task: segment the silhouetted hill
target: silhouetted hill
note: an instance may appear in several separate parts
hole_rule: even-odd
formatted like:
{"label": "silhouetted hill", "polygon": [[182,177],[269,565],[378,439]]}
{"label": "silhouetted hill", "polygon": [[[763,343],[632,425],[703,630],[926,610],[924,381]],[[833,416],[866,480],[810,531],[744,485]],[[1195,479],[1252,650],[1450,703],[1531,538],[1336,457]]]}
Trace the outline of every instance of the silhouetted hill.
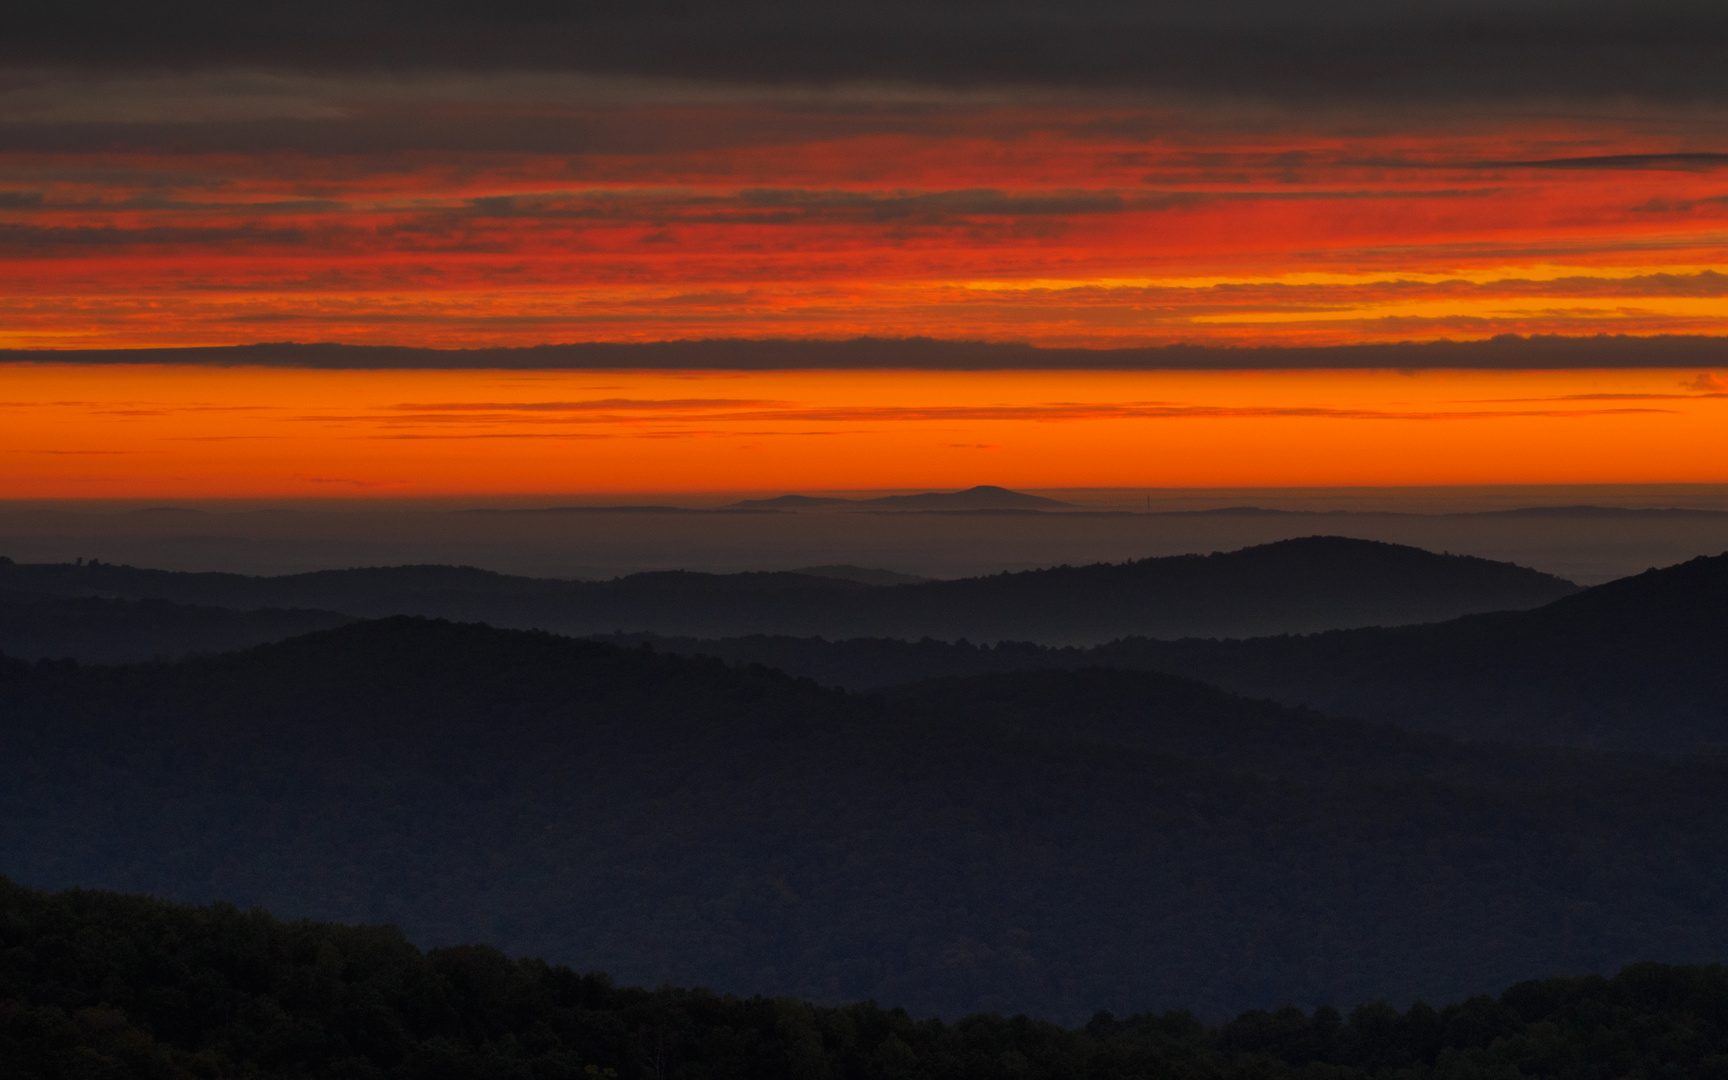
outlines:
{"label": "silhouetted hill", "polygon": [[1015,509],[1070,509],[1073,504],[1060,500],[1018,492],[992,485],[980,485],[958,492],[931,492],[858,499],[788,495],[771,498],[744,500],[730,505],[729,509],[827,510],[841,509],[880,510],[992,510]]}
{"label": "silhouetted hill", "polygon": [[732,664],[759,664],[829,686],[858,691],[880,690],[931,679],[1038,670],[1109,666],[1146,670],[1146,663],[1122,659],[1120,652],[1112,654],[1113,665],[1098,657],[1118,643],[1087,647],[1052,647],[1019,640],[980,644],[964,641],[953,642],[934,639],[797,637],[788,635],[753,635],[729,638],[704,638],[646,633],[613,633],[589,638],[625,648],[647,646],[664,652],[716,658]]}
{"label": "silhouetted hill", "polygon": [[1048,671],[945,681],[864,698],[756,668],[483,627],[394,618],[342,627],[236,654],[124,668],[0,662],[0,873],[39,886],[94,885],[199,901],[220,897],[297,916],[397,924],[423,946],[490,939],[512,952],[609,970],[626,980],[803,995],[826,1003],[870,998],[951,1016],[987,1008],[1077,1021],[1097,1009],[1192,1008],[1216,1017],[1253,1004],[1452,997],[1509,984],[1531,970],[1610,971],[1633,959],[1690,960],[1728,953],[1728,766],[1456,742],[1237,698],[1190,680],[1131,670]]}
{"label": "silhouetted hill", "polygon": [[1673,507],[1619,507],[1588,505],[1566,505],[1517,508],[1502,510],[1479,511],[1475,516],[1488,517],[1607,519],[1630,519],[1647,521],[1657,519],[1714,519],[1728,516],[1728,511],[1708,509]]}
{"label": "silhouetted hill", "polygon": [[1465,737],[1651,751],[1728,750],[1728,555],[1697,559],[1605,584],[1535,610],[1474,615],[1437,625],[1347,631],[1243,641],[1121,641],[1097,650],[1086,661],[1178,672],[1250,694]]}
{"label": "silhouetted hill", "polygon": [[870,1003],[825,1008],[790,998],[738,998],[700,990],[619,988],[610,979],[469,944],[421,953],[394,928],[283,920],[222,904],[201,908],[91,890],[46,895],[0,880],[0,1062],[19,1080],[90,1076],[282,1078],[352,1076],[462,1080],[702,1077],[724,1080],[807,1077],[1068,1080],[1178,1076],[1258,1080],[1323,1076],[1343,1080],[1390,1080],[1414,1076],[1712,1076],[1728,1052],[1728,973],[1718,966],[1632,965],[1613,978],[1556,978],[1518,983],[1495,1000],[1483,995],[1437,1009],[1419,1003],[1403,1013],[1384,1003],[1356,1007],[1345,1017],[1333,1008],[1249,1012],[1213,1029],[1184,1012],[1116,1017],[1103,1012],[1073,1031],[1022,1016],[974,1015],[948,1025]]}
{"label": "silhouetted hill", "polygon": [[[761,636],[722,640],[650,637],[659,648],[746,663],[762,663],[835,686],[865,689],[936,677],[1094,665],[1178,673],[1253,696],[1463,737],[1638,750],[1682,751],[1728,747],[1728,555],[1697,559],[1592,588],[1531,611],[1476,614],[1439,624],[1238,640],[1120,640],[1090,649],[1053,649],[1022,642],[981,647],[963,643],[861,639],[839,641]],[[637,643],[641,636],[624,636],[618,643]]]}
{"label": "silhouetted hill", "polygon": [[861,501],[861,505],[873,508],[929,510],[1050,509],[1068,508],[1073,504],[1059,500],[1017,492],[994,485],[980,485],[962,491],[947,493],[938,492],[885,496]]}
{"label": "silhouetted hill", "polygon": [[743,500],[728,505],[726,509],[759,509],[792,510],[839,507],[853,504],[857,501],[838,497],[825,497],[796,494],[788,494],[775,497]]}
{"label": "silhouetted hill", "polygon": [[142,570],[105,564],[0,566],[0,587],[57,594],[161,599],[238,609],[300,607],[366,617],[411,614],[591,636],[619,630],[710,637],[757,633],[1090,643],[1126,636],[1240,636],[1441,620],[1467,612],[1532,607],[1577,590],[1570,582],[1511,564],[1341,537],[1308,537],[1206,556],[1192,555],[899,585],[875,585],[822,572],[714,575],[684,572],[645,573],[603,582],[573,582],[515,577],[462,567],[421,566],[330,571],[271,578]]}
{"label": "silhouetted hill", "polygon": [[0,653],[24,659],[75,658],[88,662],[121,663],[237,650],[351,622],[353,617],[320,611],[264,609],[239,612],[224,608],[200,607],[153,599],[131,600],[60,596],[0,591]]}
{"label": "silhouetted hill", "polygon": [[1532,611],[1475,615],[1433,626],[1362,630],[1242,642],[1121,642],[1100,651],[1094,661],[1177,671],[1249,693],[1461,736],[1646,750],[1728,749],[1728,555],[1705,557],[1605,584]]}

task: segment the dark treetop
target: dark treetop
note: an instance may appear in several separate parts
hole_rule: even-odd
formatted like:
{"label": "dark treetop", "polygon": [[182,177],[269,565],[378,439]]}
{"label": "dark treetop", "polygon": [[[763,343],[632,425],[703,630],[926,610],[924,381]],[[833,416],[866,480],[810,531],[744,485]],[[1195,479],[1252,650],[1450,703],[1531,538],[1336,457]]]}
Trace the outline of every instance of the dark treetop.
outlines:
{"label": "dark treetop", "polygon": [[1720,967],[1630,966],[1613,978],[1556,978],[1518,983],[1496,999],[1481,995],[1437,1010],[1419,1003],[1402,1013],[1383,1002],[1358,1007],[1345,1016],[1333,1009],[1254,1011],[1212,1028],[1185,1012],[1097,1015],[1075,1030],[1021,1016],[973,1015],[949,1024],[868,1003],[824,1009],[793,998],[734,997],[701,990],[619,988],[610,979],[466,944],[422,953],[392,928],[281,920],[228,905],[197,908],[102,892],[42,894],[0,880],[0,1059],[7,1077],[28,1080],[350,1077],[413,1080],[1001,1080],[1111,1080],[1144,1077],[1346,1080],[1401,1077],[1720,1077],[1728,1074],[1728,973]]}

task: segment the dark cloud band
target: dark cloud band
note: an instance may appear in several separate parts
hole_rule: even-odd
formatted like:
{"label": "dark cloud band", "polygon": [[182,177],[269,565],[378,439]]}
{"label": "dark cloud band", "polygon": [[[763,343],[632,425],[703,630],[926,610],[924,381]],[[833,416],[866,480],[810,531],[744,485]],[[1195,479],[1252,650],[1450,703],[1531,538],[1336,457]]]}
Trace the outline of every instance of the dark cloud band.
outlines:
{"label": "dark cloud band", "polygon": [[170,0],[157,4],[96,0],[84,3],[16,5],[0,45],[0,62],[158,67],[261,64],[332,68],[448,67],[571,70],[653,77],[761,83],[822,83],[867,80],[947,85],[1120,86],[1214,93],[1459,98],[1552,94],[1606,98],[1627,94],[1717,100],[1728,94],[1720,69],[1728,36],[1728,11],[1720,3],[1528,0],[1482,3],[1230,0],[1129,3],[1122,0],[1037,0],[855,3],[836,0],[670,0],[627,2],[328,0],[239,4],[226,0]]}
{"label": "dark cloud band", "polygon": [[1187,345],[1113,349],[1070,349],[921,338],[901,339],[863,338],[841,341],[735,340],[679,341],[637,344],[587,343],[514,348],[442,349],[326,344],[270,343],[228,347],[96,350],[0,350],[0,363],[175,364],[333,369],[449,369],[824,370],[867,369],[998,370],[1506,369],[1511,370],[1678,368],[1728,368],[1728,338],[1708,336],[1581,337],[1505,335],[1484,341],[1381,344],[1314,347],[1212,347]]}

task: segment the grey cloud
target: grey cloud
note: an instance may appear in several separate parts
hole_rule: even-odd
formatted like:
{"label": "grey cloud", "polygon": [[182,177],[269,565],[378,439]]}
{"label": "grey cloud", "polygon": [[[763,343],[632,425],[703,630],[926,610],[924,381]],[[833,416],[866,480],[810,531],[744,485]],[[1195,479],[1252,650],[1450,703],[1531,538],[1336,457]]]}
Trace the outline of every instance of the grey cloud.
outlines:
{"label": "grey cloud", "polygon": [[1486,341],[1311,347],[1217,347],[1184,345],[1115,349],[1070,349],[921,338],[824,341],[722,339],[635,344],[592,343],[512,348],[454,350],[284,342],[231,347],[119,350],[0,350],[0,363],[174,363],[219,366],[254,365],[324,369],[537,369],[744,370],[855,369],[998,370],[1242,370],[1325,368],[1360,369],[1484,369],[1649,368],[1728,369],[1728,339],[1704,336],[1580,337],[1502,335]]}
{"label": "grey cloud", "polygon": [[46,227],[19,225],[0,225],[0,251],[15,255],[49,255],[61,252],[109,248],[169,245],[197,245],[209,249],[241,244],[300,245],[308,238],[299,230],[273,230],[245,226],[233,228],[207,228],[172,226],[129,228],[125,229],[109,226],[85,227]]}
{"label": "grey cloud", "polygon": [[1688,213],[1700,206],[1720,206],[1728,203],[1728,196],[1712,196],[1696,199],[1674,199],[1663,197],[1653,197],[1631,207],[1632,211],[1642,213],[1668,213],[1679,214]]}
{"label": "grey cloud", "polygon": [[972,189],[922,193],[874,193],[785,189],[751,189],[740,192],[740,201],[746,206],[787,209],[831,214],[836,211],[880,221],[932,217],[1059,215],[1118,212],[1126,208],[1126,202],[1118,193],[1073,191],[1041,194],[1011,194],[996,190]]}
{"label": "grey cloud", "polygon": [[46,211],[141,211],[187,213],[209,212],[230,215],[259,216],[327,213],[348,210],[351,204],[335,200],[318,199],[230,202],[180,200],[150,192],[119,199],[92,198],[72,200],[50,200],[41,193],[16,193],[0,192],[0,209],[22,209]]}
{"label": "grey cloud", "polygon": [[1391,190],[1231,191],[1201,192],[1166,191],[1060,190],[1040,192],[1010,192],[993,189],[965,189],[949,191],[859,191],[794,188],[748,188],[733,196],[665,190],[563,192],[478,197],[461,207],[428,215],[428,222],[495,218],[696,224],[783,225],[831,221],[944,225],[963,223],[978,218],[1053,217],[1178,209],[1214,202],[1449,198],[1477,198],[1492,194],[1494,189]]}
{"label": "grey cloud", "polygon": [[867,4],[834,0],[487,0],[300,0],[237,4],[229,0],[168,0],[160,4],[91,0],[85,3],[14,5],[0,57],[15,63],[158,67],[277,65],[308,67],[543,69],[759,83],[824,83],[867,80],[947,85],[1120,86],[1233,95],[1459,99],[1555,95],[1609,100],[1629,94],[1667,99],[1728,98],[1720,71],[1728,34],[1728,7],[1703,0],[1531,0],[1371,3],[1354,0],[1166,0],[1156,3],[1115,0],[896,0]]}
{"label": "grey cloud", "polygon": [[[0,155],[120,153],[201,154],[264,154],[276,152],[348,156],[410,168],[418,156],[441,154],[545,154],[565,157],[573,183],[612,156],[653,155],[761,148],[862,137],[1019,139],[1030,130],[1059,122],[1067,136],[1156,140],[1170,129],[1171,115],[1161,108],[1043,110],[942,100],[934,91],[927,102],[866,103],[847,109],[790,97],[769,106],[759,102],[544,110],[531,97],[493,105],[485,117],[431,105],[415,111],[387,103],[355,102],[342,118],[221,120],[180,123],[103,121],[49,122],[0,120]],[[1430,156],[1368,160],[1339,153],[1192,152],[1163,147],[1156,153],[1119,154],[1122,165],[1147,169],[1141,180],[1152,187],[1203,181],[1217,186],[1329,176],[1341,168],[1478,173],[1511,169],[1671,169],[1697,171],[1728,165],[1728,154],[1693,153],[1522,161],[1449,160]],[[1651,108],[1675,141],[1684,144],[1715,137],[1721,125],[1703,112],[1683,122],[1667,120],[1662,107]],[[172,187],[199,182],[197,177],[127,176],[124,170],[66,170],[67,179],[83,175],[96,182]],[[1255,115],[1253,124],[1299,126],[1316,118],[1300,110]],[[1185,114],[1190,121],[1233,123],[1228,107],[1210,117],[1204,110]],[[1255,191],[1253,197],[1318,198],[1322,193]],[[37,181],[17,173],[3,181],[23,188]],[[1450,192],[1407,193],[1427,198]]]}
{"label": "grey cloud", "polygon": [[984,188],[929,192],[816,190],[796,188],[751,188],[732,195],[702,194],[675,190],[591,191],[478,197],[463,207],[426,215],[426,224],[451,226],[460,220],[497,218],[671,224],[784,225],[837,222],[901,223],[932,226],[965,224],[978,218],[1059,217],[1081,214],[1109,214],[1131,209],[1158,209],[1200,202],[1207,196],[1179,193],[1127,197],[1112,191],[1060,191],[1037,193],[1012,193]]}
{"label": "grey cloud", "polygon": [[[154,193],[146,193],[110,202],[94,201],[76,205],[77,209],[138,210],[185,212],[215,212],[229,214],[261,215],[322,213],[348,210],[350,205],[342,201],[323,199],[280,200],[249,202],[222,202],[178,200]],[[47,208],[55,208],[51,203]]]}
{"label": "grey cloud", "polygon": [[1649,170],[1704,171],[1728,167],[1728,153],[1709,152],[1608,155],[1520,161],[1488,162],[1480,163],[1481,167],[1597,170]]}
{"label": "grey cloud", "polygon": [[[1198,291],[1179,288],[1147,289],[1147,293],[1174,295],[1202,292],[1217,296],[1243,296],[1245,310],[1259,310],[1269,303],[1279,304],[1279,310],[1322,310],[1335,307],[1355,308],[1364,296],[1428,296],[1533,297],[1555,302],[1557,298],[1614,297],[1728,297],[1728,275],[1707,270],[1692,274],[1653,273],[1622,277],[1600,277],[1581,275],[1540,279],[1502,278],[1478,283],[1462,279],[1438,282],[1393,279],[1354,286],[1331,285],[1319,287],[1274,282],[1217,284]],[[1318,303],[1310,298],[1303,307],[1301,298],[1292,303],[1280,301],[1280,297],[1311,298],[1320,295]]]}
{"label": "grey cloud", "polygon": [[641,114],[628,109],[563,110],[550,114],[537,112],[530,101],[522,112],[501,111],[478,117],[436,109],[402,110],[389,107],[355,107],[347,117],[336,119],[283,118],[187,123],[145,122],[0,122],[0,152],[60,153],[154,151],[174,153],[264,153],[282,150],[369,156],[438,152],[588,154],[642,154],[788,144],[852,134],[942,134],[955,129],[955,114],[895,105],[842,111],[794,105],[780,108],[718,107],[691,110],[685,115],[658,113],[647,123]]}

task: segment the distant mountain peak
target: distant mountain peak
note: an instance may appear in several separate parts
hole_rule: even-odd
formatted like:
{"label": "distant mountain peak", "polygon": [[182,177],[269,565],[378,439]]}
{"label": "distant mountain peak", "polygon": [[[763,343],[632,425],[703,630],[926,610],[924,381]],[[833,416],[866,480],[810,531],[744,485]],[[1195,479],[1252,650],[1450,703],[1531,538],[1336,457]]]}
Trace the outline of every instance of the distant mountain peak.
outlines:
{"label": "distant mountain peak", "polygon": [[1073,504],[1059,500],[1013,491],[996,485],[979,485],[968,489],[950,493],[936,492],[881,497],[862,501],[861,505],[873,508],[936,510],[1017,509],[1069,509]]}
{"label": "distant mountain peak", "polygon": [[977,485],[967,489],[951,492],[930,492],[859,499],[791,494],[769,498],[745,500],[730,505],[725,509],[869,509],[945,510],[1060,509],[1072,508],[1074,504],[1046,497],[1019,492],[996,485]]}

